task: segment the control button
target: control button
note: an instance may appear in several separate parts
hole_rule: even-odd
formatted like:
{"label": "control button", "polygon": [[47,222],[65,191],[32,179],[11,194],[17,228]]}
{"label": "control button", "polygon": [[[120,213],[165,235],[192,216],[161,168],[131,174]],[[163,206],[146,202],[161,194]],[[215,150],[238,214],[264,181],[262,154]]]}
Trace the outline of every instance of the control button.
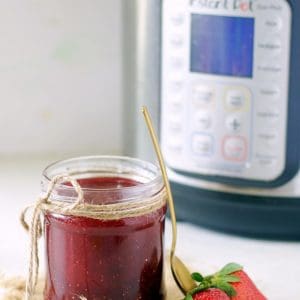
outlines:
{"label": "control button", "polygon": [[276,131],[271,131],[269,132],[261,132],[257,134],[257,135],[259,142],[259,147],[264,147],[268,148],[272,150],[272,152],[276,151],[277,150],[273,147],[276,146],[278,143],[278,132]]}
{"label": "control button", "polygon": [[168,127],[170,131],[171,131],[173,135],[175,134],[177,135],[182,132],[183,128],[183,124],[181,115],[172,115],[168,121]]}
{"label": "control button", "polygon": [[269,40],[271,41],[258,42],[257,47],[262,50],[268,55],[270,55],[271,53],[272,56],[280,54],[282,49],[282,45],[280,40]]}
{"label": "control button", "polygon": [[246,138],[229,136],[224,138],[223,143],[223,155],[226,160],[235,161],[236,161],[240,162],[245,160],[247,156],[247,143],[245,139]]}
{"label": "control button", "polygon": [[170,83],[170,89],[172,93],[177,93],[181,91],[183,87],[183,81],[176,80],[172,80]]}
{"label": "control button", "polygon": [[170,132],[171,130],[174,135],[174,133],[176,134],[180,133],[182,130],[182,123],[180,122],[175,121],[177,120],[173,120],[169,122],[169,126]]}
{"label": "control button", "polygon": [[177,48],[179,48],[183,46],[184,42],[184,37],[182,35],[176,34],[171,37],[171,41],[170,41],[172,45],[173,46]]}
{"label": "control button", "polygon": [[168,105],[170,109],[171,112],[174,113],[181,113],[183,110],[183,102],[181,97],[177,97],[175,96],[174,98],[169,101],[169,105]]}
{"label": "control button", "polygon": [[192,150],[195,154],[203,156],[208,156],[212,155],[213,151],[213,140],[211,136],[210,135],[202,134],[196,134],[193,136],[192,143]]}
{"label": "control button", "polygon": [[184,62],[182,58],[180,57],[171,57],[170,60],[170,64],[172,68],[172,69],[177,70],[179,70],[183,68],[184,64]]}
{"label": "control button", "polygon": [[211,116],[208,113],[204,112],[198,112],[194,117],[194,128],[192,129],[199,130],[206,130],[210,128],[211,128],[212,124]]}
{"label": "control button", "polygon": [[281,19],[277,17],[269,17],[264,19],[263,24],[266,32],[271,33],[277,32],[281,30],[283,24]]}
{"label": "control button", "polygon": [[174,76],[170,81],[170,89],[172,93],[176,94],[178,93],[183,89],[184,83],[181,77],[179,76]]}
{"label": "control button", "polygon": [[174,13],[171,17],[171,21],[173,25],[178,26],[182,25],[183,24],[185,19],[185,15],[181,13]]}
{"label": "control button", "polygon": [[256,152],[255,159],[257,162],[261,167],[272,168],[276,167],[278,163],[278,160],[276,156],[271,156],[263,154],[257,153]]}
{"label": "control button", "polygon": [[225,104],[227,109],[230,110],[236,110],[234,111],[241,110],[248,110],[251,97],[251,95],[250,90],[244,87],[236,86],[234,87],[230,87],[226,88],[225,97]]}
{"label": "control button", "polygon": [[281,3],[277,3],[274,1],[272,1],[272,4],[265,2],[267,3],[254,3],[255,7],[253,8],[256,10],[260,10],[264,12],[266,14],[270,12],[271,11],[273,11],[277,13],[280,13],[284,11],[285,7],[282,6]]}
{"label": "control button", "polygon": [[272,107],[274,108],[267,108],[264,110],[258,111],[257,114],[258,118],[260,118],[261,122],[266,126],[272,127],[276,126],[279,122],[280,116],[280,111],[276,108]]}
{"label": "control button", "polygon": [[241,91],[237,90],[231,90],[227,92],[226,98],[226,102],[227,106],[233,109],[239,109],[244,105],[245,101],[245,97],[243,93]]}
{"label": "control button", "polygon": [[192,91],[192,97],[194,101],[194,104],[197,105],[205,106],[211,104],[213,100],[214,96],[214,90],[210,87],[207,86],[195,85]]}
{"label": "control button", "polygon": [[260,96],[261,96],[263,101],[273,101],[278,100],[280,96],[280,92],[279,88],[275,87],[260,87],[259,92]]}
{"label": "control button", "polygon": [[271,75],[274,76],[279,76],[281,74],[282,70],[282,66],[279,64],[272,62],[268,62],[270,63],[262,64],[257,66],[257,70],[262,73],[266,74],[266,73]]}
{"label": "control button", "polygon": [[167,146],[168,144],[168,149],[172,152],[178,154],[180,154],[182,152],[183,148],[182,140],[181,138],[177,138],[173,137],[168,141]]}
{"label": "control button", "polygon": [[238,116],[234,115],[226,118],[226,126],[228,130],[234,133],[238,133],[241,130],[242,124],[241,118]]}

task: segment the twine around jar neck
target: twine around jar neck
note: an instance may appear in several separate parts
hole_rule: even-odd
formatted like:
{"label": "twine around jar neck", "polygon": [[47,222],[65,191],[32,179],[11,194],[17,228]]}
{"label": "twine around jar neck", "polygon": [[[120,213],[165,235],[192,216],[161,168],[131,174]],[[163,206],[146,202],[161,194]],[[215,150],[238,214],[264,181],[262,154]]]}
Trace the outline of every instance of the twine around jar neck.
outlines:
{"label": "twine around jar neck", "polygon": [[[86,217],[94,219],[109,220],[115,220],[130,217],[135,217],[147,214],[155,211],[166,205],[166,191],[163,189],[155,195],[149,198],[142,199],[142,205],[140,201],[131,201],[109,204],[104,204],[98,205],[85,203],[83,191],[76,179],[67,175],[57,175],[51,179],[45,194],[40,196],[36,202],[23,210],[20,217],[20,221],[25,230],[29,232],[30,236],[30,254],[28,274],[26,283],[25,300],[31,300],[35,294],[38,278],[39,264],[38,241],[42,234],[42,217],[45,212],[55,213],[79,217]],[[56,185],[61,182],[70,182],[77,194],[77,198],[75,202],[70,203],[61,201],[55,201],[51,200],[51,195]],[[30,225],[26,220],[26,217],[29,209],[33,209]]]}

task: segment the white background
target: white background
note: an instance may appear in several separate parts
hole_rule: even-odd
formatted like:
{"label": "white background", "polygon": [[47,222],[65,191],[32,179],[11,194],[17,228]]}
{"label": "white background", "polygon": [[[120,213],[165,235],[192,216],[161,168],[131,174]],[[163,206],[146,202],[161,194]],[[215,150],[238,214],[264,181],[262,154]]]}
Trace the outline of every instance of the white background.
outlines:
{"label": "white background", "polygon": [[9,155],[19,154],[23,155],[64,154],[72,155],[96,153],[119,153],[121,149],[121,52],[121,0],[45,0],[11,0],[0,2],[0,158]]}

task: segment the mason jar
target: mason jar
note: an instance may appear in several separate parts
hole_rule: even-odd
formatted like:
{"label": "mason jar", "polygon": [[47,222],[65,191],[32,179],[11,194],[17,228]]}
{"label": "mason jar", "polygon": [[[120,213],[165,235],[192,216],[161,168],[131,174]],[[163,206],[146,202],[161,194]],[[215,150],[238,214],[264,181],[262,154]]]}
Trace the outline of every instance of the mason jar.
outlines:
{"label": "mason jar", "polygon": [[[84,208],[79,214],[66,213],[49,208],[44,211],[44,225],[46,249],[46,282],[44,296],[46,300],[78,299],[99,300],[152,300],[161,299],[162,295],[163,260],[164,256],[163,239],[166,208],[166,196],[163,182],[160,171],[155,165],[141,160],[125,157],[103,156],[92,156],[75,158],[57,162],[47,167],[43,173],[42,188],[44,192],[54,176],[64,174],[76,179],[83,192]],[[55,185],[49,201],[63,205],[75,203],[78,195],[70,182],[66,181]]]}

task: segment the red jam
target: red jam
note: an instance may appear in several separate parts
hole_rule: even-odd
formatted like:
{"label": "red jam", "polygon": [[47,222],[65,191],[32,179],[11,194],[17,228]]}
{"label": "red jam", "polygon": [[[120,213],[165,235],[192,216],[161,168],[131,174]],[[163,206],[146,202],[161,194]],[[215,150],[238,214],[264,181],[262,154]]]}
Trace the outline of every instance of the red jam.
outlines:
{"label": "red jam", "polygon": [[[161,299],[160,292],[162,278],[163,258],[163,235],[166,206],[156,211],[141,216],[125,218],[118,220],[97,220],[84,217],[77,217],[60,215],[48,213],[45,217],[45,231],[46,237],[47,267],[45,295],[45,300],[65,300],[78,299],[82,296],[89,300],[152,300]],[[100,189],[119,188],[140,185],[136,181],[115,177],[93,178],[79,180],[80,185],[84,188]],[[105,199],[98,198],[97,203],[106,203]]]}

